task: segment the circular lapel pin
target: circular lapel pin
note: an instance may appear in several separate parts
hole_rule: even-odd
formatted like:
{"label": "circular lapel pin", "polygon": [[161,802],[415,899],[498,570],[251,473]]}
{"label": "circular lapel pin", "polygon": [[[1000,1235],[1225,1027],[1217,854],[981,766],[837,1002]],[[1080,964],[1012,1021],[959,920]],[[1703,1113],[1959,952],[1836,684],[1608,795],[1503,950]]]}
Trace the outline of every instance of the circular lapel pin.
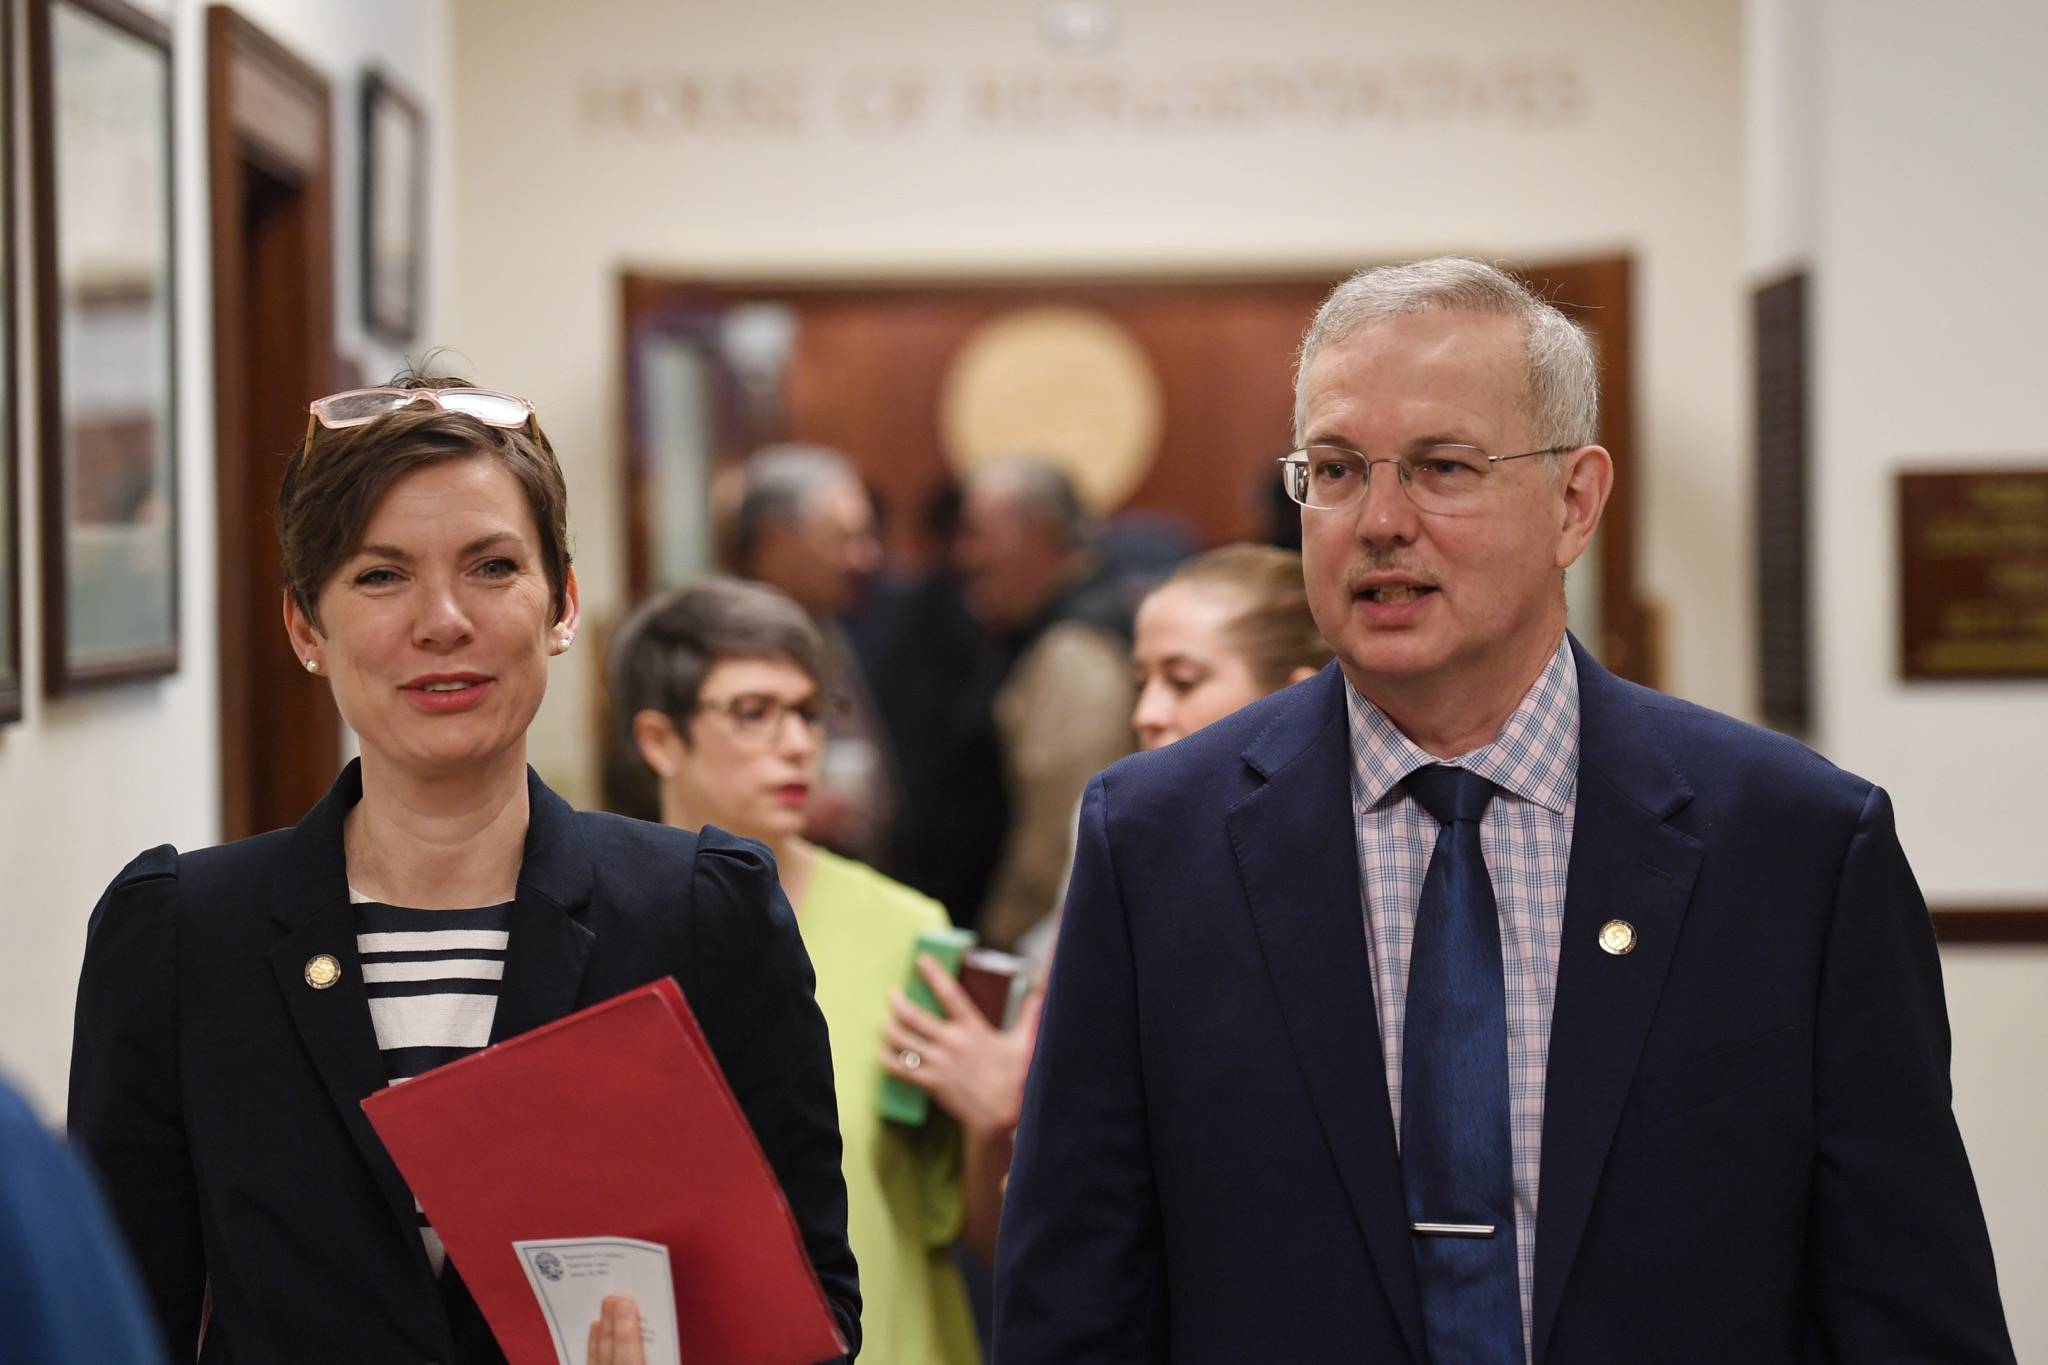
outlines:
{"label": "circular lapel pin", "polygon": [[316,990],[324,990],[334,985],[341,975],[339,963],[333,955],[323,953],[310,958],[305,965],[304,977],[308,985]]}
{"label": "circular lapel pin", "polygon": [[1625,955],[1632,951],[1636,943],[1636,931],[1629,922],[1613,918],[1603,925],[1599,934],[1599,944],[1603,951],[1614,956]]}

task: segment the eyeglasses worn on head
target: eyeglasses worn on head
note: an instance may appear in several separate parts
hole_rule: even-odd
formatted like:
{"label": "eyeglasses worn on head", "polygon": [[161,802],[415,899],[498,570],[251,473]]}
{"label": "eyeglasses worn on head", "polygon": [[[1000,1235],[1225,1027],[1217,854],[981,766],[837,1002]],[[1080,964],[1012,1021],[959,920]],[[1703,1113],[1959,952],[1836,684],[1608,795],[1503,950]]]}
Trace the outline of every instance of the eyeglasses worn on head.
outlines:
{"label": "eyeglasses worn on head", "polygon": [[722,699],[701,699],[695,709],[725,715],[737,735],[750,740],[765,741],[781,734],[786,717],[793,714],[811,731],[820,731],[827,721],[844,713],[846,709],[845,699],[837,696],[814,695],[793,703],[765,693],[743,693]]}
{"label": "eyeglasses worn on head", "polygon": [[404,388],[383,386],[348,390],[314,400],[307,410],[325,429],[341,430],[362,426],[423,401],[447,411],[464,414],[488,426],[507,429],[523,428],[535,415],[533,403],[521,397],[482,388]]}
{"label": "eyeglasses worn on head", "polygon": [[1285,490],[1291,499],[1308,508],[1337,511],[1357,503],[1369,485],[1373,465],[1394,465],[1401,484],[1419,510],[1437,514],[1457,514],[1478,510],[1494,467],[1506,462],[1563,453],[1575,447],[1558,446],[1510,455],[1491,455],[1470,445],[1444,443],[1416,449],[1405,456],[1373,459],[1346,447],[1316,444],[1289,453],[1278,460]]}

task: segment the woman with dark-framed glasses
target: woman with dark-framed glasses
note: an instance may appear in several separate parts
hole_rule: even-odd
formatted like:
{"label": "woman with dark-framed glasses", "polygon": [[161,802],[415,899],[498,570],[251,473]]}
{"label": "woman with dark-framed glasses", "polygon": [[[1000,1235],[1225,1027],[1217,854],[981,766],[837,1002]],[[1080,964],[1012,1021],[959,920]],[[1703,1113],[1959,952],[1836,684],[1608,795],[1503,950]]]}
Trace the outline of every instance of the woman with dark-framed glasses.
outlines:
{"label": "woman with dark-framed glasses", "polygon": [[175,1360],[502,1362],[482,1315],[358,1106],[375,1090],[664,975],[677,978],[784,1189],[843,1334],[858,1343],[859,1298],[848,1244],[828,1046],[804,950],[767,858],[743,841],[574,811],[526,768],[527,731],[544,693],[550,658],[570,649],[579,618],[561,469],[527,401],[457,382],[414,378],[318,399],[278,494],[286,632],[313,685],[328,685],[362,752],[298,826],[187,854],[165,845],[138,856],[115,880],[92,915],[77,1008],[69,1113],[72,1131],[99,1167]]}
{"label": "woman with dark-framed glasses", "polygon": [[[948,924],[944,908],[916,891],[805,840],[806,800],[819,777],[825,719],[834,703],[823,691],[824,653],[818,630],[796,602],[761,584],[716,578],[655,598],[631,615],[611,646],[612,701],[624,744],[658,779],[662,820],[688,828],[717,826],[768,844],[817,973],[817,998],[830,1026],[849,1207],[848,1233],[862,1270],[864,1346],[874,1360],[969,1365],[980,1355],[965,1285],[949,1250],[956,1241],[990,1259],[1033,1029],[1029,1019],[1002,1031],[987,1024],[954,979],[928,962],[919,968],[948,1014],[917,1039],[901,1033],[902,983],[920,932]],[[944,1077],[930,1091],[953,1122],[906,1128],[881,1119],[882,1052],[918,1074]]]}

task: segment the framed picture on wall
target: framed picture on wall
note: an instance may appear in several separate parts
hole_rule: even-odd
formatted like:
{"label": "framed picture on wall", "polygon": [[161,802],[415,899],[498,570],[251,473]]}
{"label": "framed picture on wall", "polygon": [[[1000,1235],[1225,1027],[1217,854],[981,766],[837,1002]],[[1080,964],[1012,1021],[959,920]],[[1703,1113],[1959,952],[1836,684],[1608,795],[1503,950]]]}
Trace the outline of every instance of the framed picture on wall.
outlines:
{"label": "framed picture on wall", "polygon": [[17,446],[18,421],[15,404],[14,303],[17,293],[17,259],[14,250],[13,187],[14,104],[13,89],[13,5],[0,3],[0,237],[9,247],[0,257],[0,724],[20,718],[22,697],[19,590],[19,452]]}
{"label": "framed picture on wall", "polygon": [[362,185],[360,226],[362,297],[365,325],[372,333],[399,345],[412,339],[420,323],[425,228],[425,117],[420,105],[384,75],[374,70],[366,73],[362,85]]}
{"label": "framed picture on wall", "polygon": [[171,40],[166,25],[118,0],[34,0],[28,10],[35,244],[45,687],[55,694],[92,684],[175,672],[178,662]]}

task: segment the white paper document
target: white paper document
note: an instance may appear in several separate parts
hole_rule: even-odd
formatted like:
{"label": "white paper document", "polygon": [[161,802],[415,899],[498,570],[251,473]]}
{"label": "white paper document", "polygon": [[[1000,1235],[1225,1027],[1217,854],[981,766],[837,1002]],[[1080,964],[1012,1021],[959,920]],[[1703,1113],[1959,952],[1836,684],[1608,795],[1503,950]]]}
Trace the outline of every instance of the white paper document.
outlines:
{"label": "white paper document", "polygon": [[668,1249],[660,1243],[620,1237],[517,1241],[513,1244],[551,1330],[559,1365],[585,1365],[589,1325],[599,1318],[603,1298],[616,1294],[632,1298],[638,1306],[647,1365],[680,1365],[676,1310]]}

